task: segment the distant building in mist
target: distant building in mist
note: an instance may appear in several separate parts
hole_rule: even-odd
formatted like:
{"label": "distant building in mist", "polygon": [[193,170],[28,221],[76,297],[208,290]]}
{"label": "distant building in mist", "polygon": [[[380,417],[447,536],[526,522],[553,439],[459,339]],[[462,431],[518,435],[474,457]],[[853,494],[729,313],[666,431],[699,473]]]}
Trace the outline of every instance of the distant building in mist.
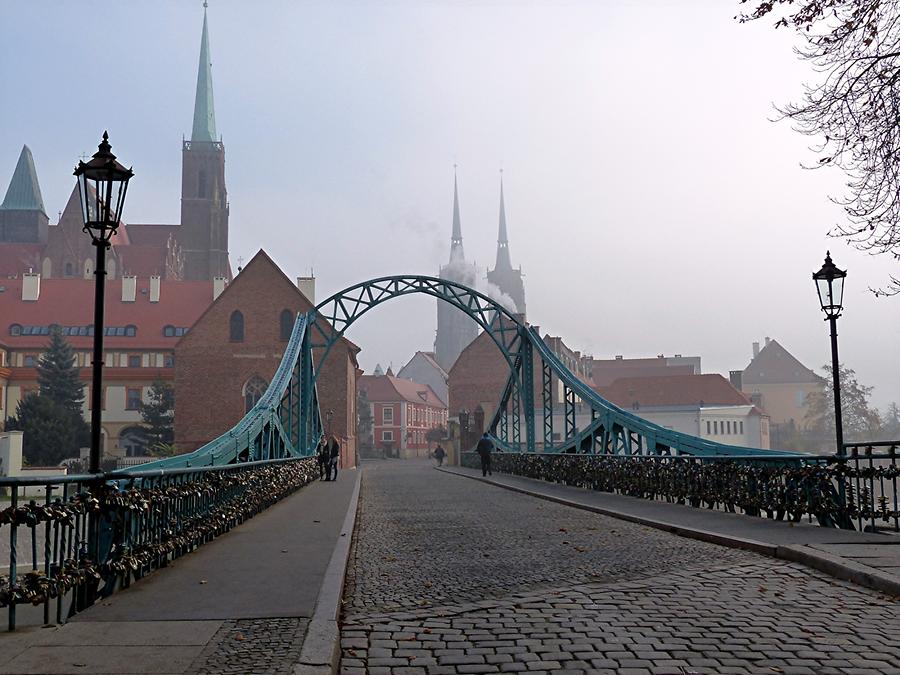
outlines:
{"label": "distant building in mist", "polygon": [[[437,329],[434,349],[435,359],[444,370],[448,371],[466,346],[474,340],[478,333],[478,325],[463,312],[444,301],[437,300]],[[440,278],[470,286],[474,283],[472,266],[466,263],[462,240],[457,181],[454,175],[454,185],[451,248],[448,264],[440,268],[439,274]]]}
{"label": "distant building in mist", "polygon": [[517,270],[512,267],[509,249],[502,179],[501,177],[498,242],[495,265],[494,269],[487,273],[488,281],[494,284],[505,294],[512,298],[515,304],[514,313],[526,315],[525,291],[521,266]]}
{"label": "distant building in mist", "polygon": [[753,343],[753,357],[749,365],[742,371],[731,371],[730,378],[733,385],[748,396],[770,416],[777,442],[782,442],[782,433],[787,433],[789,429],[806,429],[807,396],[821,388],[822,378],[804,365],[775,340],[766,337],[763,349],[757,341]]}
{"label": "distant building in mist", "polygon": [[443,403],[448,403],[448,374],[435,360],[433,352],[417,351],[410,361],[399,370],[397,376],[401,378],[427,384]]}
{"label": "distant building in mist", "polygon": [[769,417],[719,374],[698,374],[670,375],[618,378],[610,386],[598,388],[598,393],[607,400],[622,408],[662,427],[701,438],[730,445],[766,449],[770,447]]}
{"label": "distant building in mist", "polygon": [[[485,279],[478,278],[479,272],[474,265],[466,261],[462,241],[457,180],[454,174],[453,214],[450,255],[448,264],[440,268],[439,277],[471,287],[495,297],[506,296],[507,309],[514,314],[525,315],[525,294],[521,268],[513,268],[510,257],[502,180],[501,181],[498,242],[494,269],[488,271]],[[448,373],[461,353],[478,335],[478,325],[462,312],[443,301],[437,300],[438,320],[433,359]],[[484,289],[485,281],[488,289]]]}

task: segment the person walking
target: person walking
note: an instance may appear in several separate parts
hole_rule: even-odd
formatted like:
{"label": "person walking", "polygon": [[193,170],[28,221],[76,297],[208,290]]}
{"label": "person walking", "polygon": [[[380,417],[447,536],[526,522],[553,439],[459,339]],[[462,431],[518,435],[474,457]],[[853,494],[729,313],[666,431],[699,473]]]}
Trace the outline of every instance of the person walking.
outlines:
{"label": "person walking", "polygon": [[331,436],[328,443],[328,455],[330,480],[334,481],[337,478],[340,453],[340,445],[335,436]]}
{"label": "person walking", "polygon": [[487,432],[484,432],[476,447],[476,451],[479,455],[481,459],[481,465],[483,476],[492,475],[491,466],[491,455],[493,448],[493,444]]}
{"label": "person walking", "polygon": [[327,439],[323,436],[318,445],[316,454],[317,462],[320,474],[320,480],[327,480],[328,478],[327,472],[328,456]]}
{"label": "person walking", "polygon": [[447,454],[439,443],[433,452],[433,455],[437,461],[437,465],[438,467],[442,466],[443,461]]}

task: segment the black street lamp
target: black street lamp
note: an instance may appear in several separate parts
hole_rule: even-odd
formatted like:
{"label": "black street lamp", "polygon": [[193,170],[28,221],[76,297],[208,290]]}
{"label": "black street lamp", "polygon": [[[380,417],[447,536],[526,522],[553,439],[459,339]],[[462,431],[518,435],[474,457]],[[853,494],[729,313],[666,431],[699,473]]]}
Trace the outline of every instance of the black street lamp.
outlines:
{"label": "black street lamp", "polygon": [[836,324],[837,319],[841,316],[842,306],[843,287],[846,271],[838,269],[833,263],[829,251],[826,255],[825,261],[821,269],[812,275],[816,285],[822,311],[826,314],[826,320],[830,322],[831,334],[832,365],[837,455],[841,458],[845,457],[843,438],[840,382]]}
{"label": "black street lamp", "polygon": [[110,245],[110,239],[118,229],[129,180],[134,173],[117,162],[108,142],[108,133],[104,132],[102,141],[92,159],[86,163],[80,160],[73,174],[77,177],[84,225],[83,230],[89,234],[96,249],[93,358],[92,365],[90,473],[99,473],[101,453],[100,445],[101,435],[103,345],[104,321],[104,296],[106,276],[106,252]]}

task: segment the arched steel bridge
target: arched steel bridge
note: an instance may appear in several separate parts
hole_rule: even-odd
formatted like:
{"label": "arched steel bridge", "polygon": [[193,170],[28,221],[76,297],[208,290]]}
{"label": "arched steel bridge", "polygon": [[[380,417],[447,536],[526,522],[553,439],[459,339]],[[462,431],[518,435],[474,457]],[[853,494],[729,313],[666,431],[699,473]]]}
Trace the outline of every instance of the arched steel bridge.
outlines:
{"label": "arched steel bridge", "polygon": [[[475,320],[496,344],[510,371],[489,429],[502,452],[497,458],[500,470],[610,492],[797,520],[805,515],[825,526],[899,527],[897,442],[868,444],[861,455],[856,446],[850,459],[724,445],[660,427],[608,402],[575,376],[545,344],[537,332],[492,299],[459,283],[427,276],[390,276],[363,282],[345,289],[297,317],[279,367],[263,397],[230,431],[192,452],[127,469],[98,474],[0,478],[0,491],[10,491],[10,506],[0,510],[0,536],[9,536],[9,573],[0,577],[0,608],[8,607],[10,630],[15,627],[18,604],[43,604],[45,624],[51,620],[51,601],[55,601],[57,623],[63,621],[63,597],[78,597],[71,611],[134,581],[224,532],[316,479],[319,473],[312,456],[323,430],[316,385],[317,376],[335,343],[357,319],[384,302],[407,295],[425,294],[451,304]],[[19,574],[18,530],[24,530],[30,545],[30,572]],[[43,562],[39,561],[38,527],[44,535]],[[36,488],[41,501],[28,498]],[[557,431],[554,412],[562,423]]]}
{"label": "arched steel bridge", "polygon": [[[462,284],[440,278],[413,275],[384,277],[358,283],[335,294],[297,318],[281,362],[264,396],[231,430],[193,452],[143,465],[143,470],[209,466],[312,455],[323,429],[316,388],[317,375],[334,345],[357,319],[381,304],[399,297],[416,294],[430,295],[465,312],[492,338],[509,367],[509,376],[497,408],[488,427],[498,446],[506,451],[619,455],[684,455],[704,457],[798,457],[796,453],[726,445],[663,428],[606,401],[568,369],[541,339],[538,333],[493,299]],[[556,379],[561,385],[562,429],[555,429],[553,389]],[[314,353],[319,354],[319,363],[314,363]],[[583,418],[579,427],[577,413]]]}

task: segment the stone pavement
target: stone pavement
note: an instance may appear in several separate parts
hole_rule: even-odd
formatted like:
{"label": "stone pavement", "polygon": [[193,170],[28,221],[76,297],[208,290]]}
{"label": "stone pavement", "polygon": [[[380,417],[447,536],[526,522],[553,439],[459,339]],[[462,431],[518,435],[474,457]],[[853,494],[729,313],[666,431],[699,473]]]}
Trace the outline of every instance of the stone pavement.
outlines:
{"label": "stone pavement", "polygon": [[900,673],[900,605],[895,599],[830,577],[800,565],[724,547],[528,496],[436,470],[422,461],[365,462],[358,523],[348,573],[343,620],[341,672],[351,675],[511,672],[726,673]]}
{"label": "stone pavement", "polygon": [[336,483],[316,482],[186,556],[85,611],[63,627],[32,628],[13,633],[0,633],[0,673],[290,673],[301,658],[308,626],[317,611],[324,582],[332,567],[332,556],[341,537],[351,537],[350,531],[344,532],[346,514],[358,484],[358,470],[341,471]]}
{"label": "stone pavement", "polygon": [[793,523],[668,503],[662,500],[654,501],[590,490],[500,473],[484,478],[478,470],[463,468],[445,468],[450,472],[542,498],[639,523],[647,524],[685,536],[742,548],[805,564],[847,580],[900,596],[900,535],[893,533],[870,533],[820,527],[808,522]]}

